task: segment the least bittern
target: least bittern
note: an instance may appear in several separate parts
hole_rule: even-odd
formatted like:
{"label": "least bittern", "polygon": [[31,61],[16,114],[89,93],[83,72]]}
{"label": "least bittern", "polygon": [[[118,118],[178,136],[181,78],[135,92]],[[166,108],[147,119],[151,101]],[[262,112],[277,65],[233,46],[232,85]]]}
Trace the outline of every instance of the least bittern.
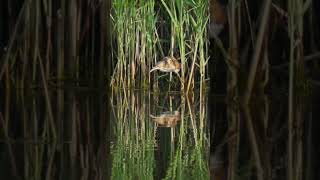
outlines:
{"label": "least bittern", "polygon": [[175,72],[178,76],[180,80],[179,70],[180,72],[181,66],[181,65],[176,58],[172,57],[164,57],[161,61],[157,62],[155,66],[150,70],[150,73],[156,70],[158,70],[162,72]]}

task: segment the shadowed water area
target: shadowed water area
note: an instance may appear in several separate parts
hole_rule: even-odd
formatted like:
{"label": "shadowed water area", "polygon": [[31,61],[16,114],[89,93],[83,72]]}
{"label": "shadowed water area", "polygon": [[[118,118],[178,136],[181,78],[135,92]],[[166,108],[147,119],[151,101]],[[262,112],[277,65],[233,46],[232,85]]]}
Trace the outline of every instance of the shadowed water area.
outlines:
{"label": "shadowed water area", "polygon": [[[247,109],[235,101],[226,101],[225,97],[212,94],[208,96],[207,92],[184,95],[179,92],[161,91],[166,93],[143,91],[112,91],[109,98],[105,92],[90,88],[68,89],[68,97],[62,102],[58,99],[52,98],[53,108],[52,117],[55,123],[50,125],[51,116],[46,107],[46,99],[40,88],[28,91],[21,91],[11,95],[2,105],[7,113],[7,118],[1,114],[0,175],[5,179],[185,179],[285,179],[288,165],[287,154],[287,130],[286,124],[287,106],[281,95],[272,97],[265,95],[256,98],[255,103]],[[294,127],[294,137],[291,150],[295,163],[291,165],[297,170],[294,175],[312,179],[318,175],[314,173],[317,168],[316,163],[319,148],[316,144],[316,129],[319,125],[315,121],[317,116],[316,103],[319,97],[301,99],[295,111],[297,123]],[[52,134],[55,130],[57,141],[52,140]]]}
{"label": "shadowed water area", "polygon": [[93,0],[86,1],[68,0],[0,0],[0,179],[25,180],[106,180],[161,180],[320,180],[319,156],[320,150],[319,139],[320,63],[320,0],[291,0],[265,1],[207,0]]}
{"label": "shadowed water area", "polygon": [[[110,98],[106,96],[105,92],[89,88],[75,89],[68,89],[68,94],[63,102],[57,103],[61,100],[52,98],[53,108],[52,114],[55,125],[51,125],[50,113],[47,112],[46,105],[47,100],[41,89],[37,89],[26,92],[22,92],[24,96],[17,95],[11,97],[9,106],[5,108],[9,113],[7,118],[11,121],[4,120],[1,116],[2,133],[1,138],[1,167],[0,173],[1,177],[17,179],[109,179],[175,179],[198,178],[209,179],[209,134],[207,112],[207,94],[193,94],[186,97],[178,92],[158,93],[153,93],[146,91],[125,91],[111,92]],[[53,131],[57,136],[57,141],[52,140]],[[51,95],[57,92],[50,91]]]}

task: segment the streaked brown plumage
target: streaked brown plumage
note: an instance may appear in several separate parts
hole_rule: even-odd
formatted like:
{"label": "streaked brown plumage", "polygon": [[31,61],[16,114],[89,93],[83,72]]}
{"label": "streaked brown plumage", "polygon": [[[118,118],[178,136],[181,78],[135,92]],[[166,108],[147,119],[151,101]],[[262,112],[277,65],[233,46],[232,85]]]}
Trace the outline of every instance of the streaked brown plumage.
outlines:
{"label": "streaked brown plumage", "polygon": [[160,126],[163,127],[172,127],[176,126],[177,123],[180,119],[181,118],[180,113],[179,111],[175,111],[173,112],[165,112],[158,116],[156,116],[150,115],[150,116],[153,120],[154,121]]}
{"label": "streaked brown plumage", "polygon": [[157,70],[159,70],[163,72],[173,72],[178,73],[180,71],[181,67],[181,65],[176,58],[172,57],[164,57],[161,61],[157,62],[155,66],[149,71],[151,72]]}

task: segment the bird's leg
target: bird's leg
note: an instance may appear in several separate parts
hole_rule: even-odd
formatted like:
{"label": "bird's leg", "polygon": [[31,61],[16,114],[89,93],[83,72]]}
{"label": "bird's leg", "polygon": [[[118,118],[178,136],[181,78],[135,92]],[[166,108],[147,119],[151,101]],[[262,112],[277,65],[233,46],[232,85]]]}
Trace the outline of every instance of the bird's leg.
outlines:
{"label": "bird's leg", "polygon": [[160,75],[156,78],[159,79],[163,77],[168,75],[166,74],[162,74],[164,75]]}
{"label": "bird's leg", "polygon": [[172,75],[172,72],[170,72],[169,83],[169,92],[171,88]]}
{"label": "bird's leg", "polygon": [[182,83],[181,78],[179,74],[179,73],[176,72],[176,74],[177,74],[180,81],[180,83]]}

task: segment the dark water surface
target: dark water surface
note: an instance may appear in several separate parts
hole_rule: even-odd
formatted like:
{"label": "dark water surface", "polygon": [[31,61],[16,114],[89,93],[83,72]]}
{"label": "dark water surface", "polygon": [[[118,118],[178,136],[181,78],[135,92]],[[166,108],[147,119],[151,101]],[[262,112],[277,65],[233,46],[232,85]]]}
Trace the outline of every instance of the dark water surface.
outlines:
{"label": "dark water surface", "polygon": [[[209,179],[209,134],[207,112],[207,94],[193,94],[186,96],[176,92],[168,93],[152,93],[145,91],[125,91],[111,92],[108,98],[105,92],[87,88],[69,89],[61,96],[52,97],[60,92],[50,92],[50,103],[54,105],[50,113],[47,107],[48,100],[41,89],[28,92],[20,96],[18,93],[11,97],[8,107],[3,108],[10,112],[9,117],[1,118],[0,171],[0,176],[9,179],[191,179]],[[58,141],[53,141],[55,133]]]}
{"label": "dark water surface", "polygon": [[[266,95],[255,97],[254,103],[247,107],[242,106],[236,99],[227,101],[225,97],[211,94],[206,92],[187,95],[176,92],[166,92],[129,91],[123,90],[113,91],[107,96],[105,91],[87,88],[50,91],[50,96],[46,96],[42,89],[36,89],[28,91],[17,91],[6,97],[1,105],[3,110],[0,119],[1,130],[0,143],[0,179],[117,179],[121,180],[132,179],[215,179],[219,180],[228,179],[288,179],[288,173],[297,179],[319,179],[319,166],[317,166],[319,147],[317,141],[317,131],[320,124],[316,122],[318,110],[316,104],[319,100],[318,96],[302,97],[295,106],[293,126],[289,129],[287,117],[287,99],[286,94],[271,97]],[[292,139],[287,135],[292,132]]]}

